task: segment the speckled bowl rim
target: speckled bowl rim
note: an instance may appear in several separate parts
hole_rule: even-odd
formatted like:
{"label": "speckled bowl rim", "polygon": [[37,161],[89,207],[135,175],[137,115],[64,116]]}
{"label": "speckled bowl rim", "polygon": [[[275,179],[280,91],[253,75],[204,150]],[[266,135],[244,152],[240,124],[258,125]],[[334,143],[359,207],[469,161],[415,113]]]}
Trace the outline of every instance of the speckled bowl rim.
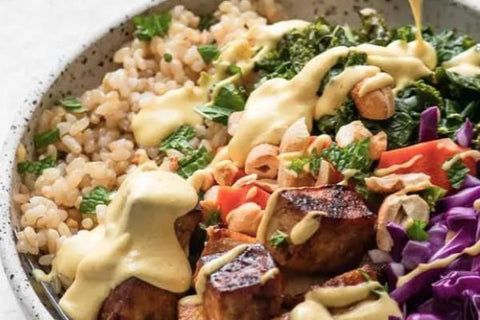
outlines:
{"label": "speckled bowl rim", "polygon": [[[38,108],[38,104],[28,104],[14,109],[19,111],[10,127],[10,131],[3,145],[2,153],[0,157],[0,257],[6,276],[20,307],[27,319],[39,319],[44,320],[53,319],[52,315],[43,304],[31,285],[21,263],[20,258],[15,246],[14,235],[10,216],[12,200],[11,196],[16,150],[28,126],[34,111]],[[51,72],[52,76],[35,90],[30,93],[32,100],[41,101],[44,94],[55,82],[63,70],[67,69],[71,61],[73,61],[90,46],[102,38],[111,27],[115,27],[129,20],[132,16],[169,1],[165,0],[146,0],[132,7],[128,12],[119,12],[110,18],[106,17],[99,31],[92,35],[89,41],[79,44],[69,52],[62,55],[58,64]],[[468,9],[480,13],[480,1],[474,0],[451,0]]]}

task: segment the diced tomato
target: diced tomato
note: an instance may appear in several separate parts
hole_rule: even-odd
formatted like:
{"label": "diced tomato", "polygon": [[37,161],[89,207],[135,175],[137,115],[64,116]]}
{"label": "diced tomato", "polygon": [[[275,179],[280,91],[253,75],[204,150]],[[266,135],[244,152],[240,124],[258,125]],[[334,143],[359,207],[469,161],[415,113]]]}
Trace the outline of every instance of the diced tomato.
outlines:
{"label": "diced tomato", "polygon": [[[406,168],[400,168],[393,173],[424,173],[430,176],[433,184],[449,190],[451,189],[446,172],[441,168],[444,162],[455,155],[466,150],[456,144],[450,139],[440,139],[417,144],[403,148],[387,151],[382,153],[379,163],[378,168],[386,168],[396,164],[401,164],[408,161],[417,155],[422,156],[410,166]],[[465,159],[465,164],[470,170],[470,174],[476,174],[476,165],[474,159]]]}
{"label": "diced tomato", "polygon": [[269,198],[270,194],[260,188],[256,187],[257,189],[255,196],[247,200],[246,198],[248,191],[252,188],[256,186],[253,185],[248,185],[238,188],[226,186],[219,187],[218,198],[218,203],[220,210],[222,221],[226,223],[226,217],[231,211],[248,202],[253,202],[259,205],[263,209],[265,209]]}

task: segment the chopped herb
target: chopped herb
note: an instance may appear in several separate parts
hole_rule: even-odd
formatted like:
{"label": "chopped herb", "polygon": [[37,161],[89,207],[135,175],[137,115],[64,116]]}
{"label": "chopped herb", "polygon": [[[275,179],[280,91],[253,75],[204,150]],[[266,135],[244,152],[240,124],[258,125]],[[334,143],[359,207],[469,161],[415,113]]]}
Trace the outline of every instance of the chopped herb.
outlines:
{"label": "chopped herb", "polygon": [[206,222],[200,224],[200,227],[205,230],[206,229],[210,226],[216,225],[220,223],[221,221],[221,216],[219,211],[217,210],[210,212],[210,214]]}
{"label": "chopped herb", "polygon": [[189,155],[182,158],[178,161],[180,167],[177,173],[184,178],[188,178],[196,171],[204,168],[210,163],[213,158],[212,153],[208,151],[205,147],[200,147],[202,148],[196,150]]}
{"label": "chopped herb", "polygon": [[406,232],[408,237],[413,240],[420,241],[426,241],[428,238],[428,234],[425,230],[426,225],[427,226],[428,222],[424,221],[416,220],[407,228]]}
{"label": "chopped herb", "polygon": [[324,150],[322,152],[321,156],[331,163],[335,168],[341,172],[347,169],[354,169],[358,170],[362,172],[368,172],[370,169],[374,161],[370,158],[369,154],[370,150],[370,139],[365,139],[363,140],[349,145],[342,149],[335,144]]}
{"label": "chopped herb", "polygon": [[97,205],[103,205],[103,204],[107,205],[112,200],[114,192],[111,192],[102,186],[97,186],[86,195],[82,199],[79,209],[80,213],[95,213]]}
{"label": "chopped herb", "polygon": [[55,161],[52,157],[47,157],[43,159],[36,161],[26,161],[18,163],[17,167],[17,171],[22,174],[25,173],[30,173],[38,175],[42,173],[45,169],[56,166],[55,165]]}
{"label": "chopped herb", "polygon": [[86,111],[87,110],[83,107],[78,99],[74,97],[69,97],[59,100],[59,103],[66,109],[71,112],[77,113],[81,113]]}
{"label": "chopped herb", "polygon": [[150,41],[154,36],[158,36],[163,37],[167,35],[169,30],[172,18],[171,14],[167,13],[162,13],[160,14],[155,14],[148,16],[137,16],[133,18],[133,22],[136,28],[135,35],[139,40],[146,41]]}
{"label": "chopped herb", "polygon": [[58,128],[57,128],[55,129],[54,129],[37,133],[34,136],[34,145],[37,149],[45,147],[56,142],[60,140],[60,133]]}
{"label": "chopped herb", "polygon": [[197,49],[203,60],[207,65],[211,63],[213,61],[219,56],[220,52],[215,44],[208,44],[206,45],[201,45],[197,47]]}
{"label": "chopped herb", "polygon": [[198,27],[201,30],[209,30],[211,26],[215,24],[217,22],[214,17],[213,14],[208,14],[204,15],[201,15],[200,17],[200,21]]}
{"label": "chopped herb", "polygon": [[285,233],[279,230],[276,230],[269,239],[269,244],[275,248],[277,248],[285,246],[287,243],[288,235]]}
{"label": "chopped herb", "polygon": [[294,171],[298,174],[304,171],[304,169],[305,165],[310,163],[312,159],[311,157],[301,157],[291,161],[288,167],[289,169]]}
{"label": "chopped herb", "polygon": [[200,106],[194,109],[204,117],[213,121],[227,125],[229,116],[236,111],[243,111],[245,104],[245,97],[242,91],[235,87],[233,84],[229,83],[221,87],[217,95],[214,99],[211,105]]}
{"label": "chopped herb", "polygon": [[160,151],[165,151],[169,149],[174,149],[179,151],[185,154],[189,154],[193,151],[193,147],[190,145],[189,141],[195,137],[195,131],[193,127],[186,125],[182,125],[184,126],[179,127],[175,132],[170,135],[161,143],[160,147]]}
{"label": "chopped herb", "polygon": [[[462,185],[466,177],[470,170],[466,167],[461,159],[457,159],[451,166],[446,171],[448,179],[449,182],[454,189],[459,189]],[[450,161],[453,159],[450,159],[446,161]]]}
{"label": "chopped herb", "polygon": [[372,281],[372,278],[371,277],[367,272],[360,268],[357,269],[357,270],[362,277],[368,282]]}
{"label": "chopped herb", "polygon": [[447,192],[448,191],[444,189],[436,186],[433,186],[419,192],[419,195],[428,203],[432,213],[435,209],[436,204],[438,200],[444,197]]}
{"label": "chopped herb", "polygon": [[232,64],[228,66],[226,70],[227,74],[231,75],[235,75],[241,73],[241,68],[238,66],[234,64]]}
{"label": "chopped herb", "polygon": [[164,56],[164,60],[169,63],[173,60],[173,58],[171,54],[167,53],[165,53]]}

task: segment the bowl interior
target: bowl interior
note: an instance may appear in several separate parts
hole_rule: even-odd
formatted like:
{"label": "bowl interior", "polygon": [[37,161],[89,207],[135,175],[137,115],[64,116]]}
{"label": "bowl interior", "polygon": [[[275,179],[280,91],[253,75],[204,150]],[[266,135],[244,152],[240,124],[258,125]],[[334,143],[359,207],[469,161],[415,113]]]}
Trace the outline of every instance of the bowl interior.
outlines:
{"label": "bowl interior", "polygon": [[[14,231],[19,229],[18,210],[11,201],[11,195],[15,189],[19,178],[16,172],[15,155],[16,146],[21,141],[32,154],[33,147],[32,138],[37,119],[42,109],[52,106],[53,102],[64,96],[77,95],[100,84],[105,73],[116,68],[112,61],[113,52],[132,37],[132,26],[129,18],[139,12],[134,12],[128,16],[121,17],[123,21],[109,29],[102,36],[83,48],[48,87],[39,89],[38,93],[33,94],[32,103],[26,108],[20,105],[16,110],[23,110],[12,126],[10,135],[2,154],[2,166],[0,213],[0,249],[4,267],[17,297],[27,316],[32,319],[65,318],[55,304],[56,298],[49,287],[36,283],[31,276],[32,261],[26,256],[17,254],[14,245]],[[406,0],[282,0],[291,17],[311,20],[320,15],[325,15],[330,22],[344,24],[357,25],[358,21],[356,12],[359,8],[372,7],[383,13],[390,25],[412,24],[412,17]],[[474,8],[474,1],[425,0],[424,21],[436,29],[459,29],[479,39],[480,27],[479,10]],[[196,13],[204,13],[213,11],[220,1],[199,0],[162,1],[152,7],[148,11],[162,11],[180,3]]]}

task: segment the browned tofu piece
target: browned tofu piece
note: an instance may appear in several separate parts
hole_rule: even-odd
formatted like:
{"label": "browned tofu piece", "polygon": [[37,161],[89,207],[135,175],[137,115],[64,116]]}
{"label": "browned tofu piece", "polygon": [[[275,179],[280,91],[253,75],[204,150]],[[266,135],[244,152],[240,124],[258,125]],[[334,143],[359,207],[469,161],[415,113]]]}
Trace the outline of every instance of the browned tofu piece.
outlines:
{"label": "browned tofu piece", "polygon": [[358,269],[352,270],[344,273],[328,280],[320,286],[325,287],[329,287],[350,286],[356,285],[367,281],[368,276],[372,281],[377,281],[379,277],[378,271],[374,266],[370,265],[365,265]]}
{"label": "browned tofu piece", "polygon": [[177,303],[179,295],[158,288],[136,278],[130,278],[123,282],[112,291],[105,301],[99,314],[98,319],[103,320],[143,320],[147,319],[156,320],[172,320],[177,319]]}
{"label": "browned tofu piece", "polygon": [[[239,256],[209,276],[203,298],[204,311],[207,319],[212,320],[262,320],[272,318],[280,313],[282,290],[280,274],[276,274],[262,282],[262,277],[270,270],[276,267],[272,257],[262,244],[250,244]],[[214,253],[201,257],[198,267],[222,255],[222,253]]]}
{"label": "browned tofu piece", "polygon": [[[172,293],[149,284],[136,278],[130,278],[123,282],[113,290],[111,292],[103,304],[98,316],[98,320],[177,320],[177,302],[181,295]],[[175,230],[180,244],[187,252],[191,235],[199,221],[200,217],[198,212],[192,212],[180,218],[175,223]]]}
{"label": "browned tofu piece", "polygon": [[[356,267],[372,242],[374,233],[375,216],[367,207],[358,194],[340,185],[324,185],[317,187],[310,187],[287,189],[280,192],[266,231],[266,245],[277,263],[285,270],[310,274],[336,274]],[[296,245],[288,241],[285,245],[274,247],[268,239],[278,230],[288,235],[294,226],[298,223],[311,211],[324,211],[328,216],[317,217],[320,224],[319,228],[305,243]]]}

